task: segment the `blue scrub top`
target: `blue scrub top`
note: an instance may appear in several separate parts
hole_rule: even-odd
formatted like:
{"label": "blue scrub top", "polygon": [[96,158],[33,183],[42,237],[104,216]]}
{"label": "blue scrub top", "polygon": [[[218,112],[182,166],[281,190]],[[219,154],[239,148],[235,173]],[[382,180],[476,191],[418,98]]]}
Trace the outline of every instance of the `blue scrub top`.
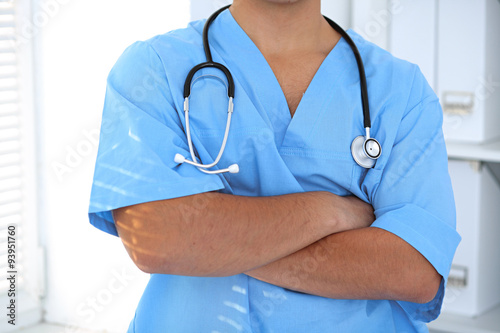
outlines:
{"label": "blue scrub top", "polygon": [[[357,166],[351,155],[350,146],[355,137],[364,134],[358,72],[354,56],[346,41],[341,39],[324,61],[309,86],[292,119],[284,95],[277,80],[262,54],[226,9],[212,24],[209,36],[214,60],[228,67],[235,80],[235,107],[226,150],[219,164],[221,168],[237,162],[241,168],[239,174],[208,175],[187,164],[179,165],[173,161],[176,152],[189,157],[183,113],[183,86],[187,74],[192,67],[205,60],[202,44],[203,21],[194,22],[185,29],[175,31],[129,46],[109,74],[89,215],[91,224],[102,230],[117,236],[110,210],[129,205],[190,195],[210,191],[249,196],[267,196],[308,191],[328,191],[342,196],[355,195],[374,206],[376,219],[372,227],[382,228],[399,236],[424,255],[444,278],[439,291],[434,300],[426,304],[381,300],[335,300],[296,292],[265,283],[244,275],[215,278],[189,277],[152,274],[128,332],[289,332],[428,332],[425,324],[438,316],[452,259],[460,238],[455,229],[455,210],[442,131],[442,112],[437,98],[416,65],[392,57],[389,53],[366,41],[353,31],[347,31],[357,45],[364,61],[367,76],[372,122],[372,136],[380,141],[384,152],[372,170]],[[225,129],[228,101],[224,76],[215,70],[205,69],[195,75],[190,102],[190,118],[193,143],[203,163],[211,163],[217,156]]]}

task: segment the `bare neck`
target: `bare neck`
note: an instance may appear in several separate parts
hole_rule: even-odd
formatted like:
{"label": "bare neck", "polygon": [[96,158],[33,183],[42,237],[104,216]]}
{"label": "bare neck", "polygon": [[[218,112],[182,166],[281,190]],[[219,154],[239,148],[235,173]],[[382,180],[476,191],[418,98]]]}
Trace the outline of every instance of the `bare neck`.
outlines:
{"label": "bare neck", "polygon": [[289,2],[266,0],[234,0],[230,10],[234,18],[257,46],[263,54],[274,55],[280,54],[305,53],[315,51],[328,53],[334,45],[333,41],[337,39],[337,34],[328,24],[321,15],[321,5],[320,0],[298,0]]}

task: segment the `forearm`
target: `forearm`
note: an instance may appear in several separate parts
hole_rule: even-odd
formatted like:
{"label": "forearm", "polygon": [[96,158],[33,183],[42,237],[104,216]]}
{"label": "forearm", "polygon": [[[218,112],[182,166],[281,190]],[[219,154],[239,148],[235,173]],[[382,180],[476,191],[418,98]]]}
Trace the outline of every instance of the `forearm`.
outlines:
{"label": "forearm", "polygon": [[114,211],[114,218],[120,236],[134,262],[142,269],[150,273],[203,276],[220,276],[237,274],[271,262],[297,251],[334,232],[341,230],[337,223],[334,209],[337,204],[339,214],[345,210],[340,197],[324,192],[310,192],[271,197],[246,197],[212,193],[207,193],[181,198],[152,202],[120,209]]}
{"label": "forearm", "polygon": [[364,228],[331,235],[287,257],[246,273],[251,276],[269,283],[293,290],[325,297],[339,299],[384,299],[409,301],[422,303],[432,300],[438,290],[441,278],[430,263],[417,251],[410,245],[400,238],[384,230],[376,228]]}

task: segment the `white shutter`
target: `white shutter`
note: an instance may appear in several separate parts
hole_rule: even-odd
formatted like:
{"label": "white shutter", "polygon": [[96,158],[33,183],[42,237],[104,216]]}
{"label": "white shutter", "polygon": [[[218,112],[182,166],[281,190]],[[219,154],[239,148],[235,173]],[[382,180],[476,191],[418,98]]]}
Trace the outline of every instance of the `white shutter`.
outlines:
{"label": "white shutter", "polygon": [[[35,135],[33,101],[32,41],[23,37],[21,28],[29,24],[30,10],[30,0],[0,0],[0,310],[0,331],[5,332],[40,321],[40,276],[37,222]],[[11,299],[15,299],[16,315],[15,326],[8,324],[7,309]],[[9,292],[11,285],[6,277],[15,275],[15,296]]]}
{"label": "white shutter", "polygon": [[[8,228],[13,229],[14,248],[12,269],[15,270],[19,268],[20,253],[18,253],[18,239],[17,234],[22,223],[22,167],[20,133],[19,85],[17,55],[15,44],[15,19],[14,2],[0,1],[0,8],[0,271],[5,274],[9,271],[8,264],[7,242],[8,238]],[[3,278],[0,282],[0,292],[6,292],[9,282]]]}

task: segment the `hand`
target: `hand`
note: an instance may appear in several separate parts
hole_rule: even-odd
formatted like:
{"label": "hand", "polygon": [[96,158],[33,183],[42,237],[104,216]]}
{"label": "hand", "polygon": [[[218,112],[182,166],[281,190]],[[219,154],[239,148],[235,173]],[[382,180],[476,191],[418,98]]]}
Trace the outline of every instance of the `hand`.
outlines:
{"label": "hand", "polygon": [[313,198],[313,207],[311,211],[315,214],[313,221],[319,221],[324,228],[327,234],[331,234],[361,228],[369,227],[375,221],[374,211],[371,205],[354,196],[342,197],[326,191],[306,193]]}
{"label": "hand", "polygon": [[341,230],[339,231],[344,231],[356,229],[369,227],[375,220],[374,210],[371,205],[354,196],[348,196],[346,197],[340,197],[341,207],[338,221],[339,225],[338,226]]}

